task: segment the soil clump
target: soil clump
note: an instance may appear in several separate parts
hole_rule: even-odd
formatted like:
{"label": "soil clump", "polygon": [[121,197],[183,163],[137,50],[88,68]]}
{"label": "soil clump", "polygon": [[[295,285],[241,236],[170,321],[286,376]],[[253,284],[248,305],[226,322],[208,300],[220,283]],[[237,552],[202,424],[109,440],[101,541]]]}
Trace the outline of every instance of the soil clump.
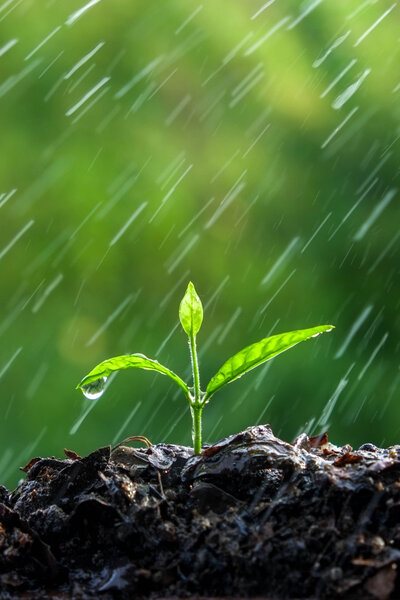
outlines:
{"label": "soil clump", "polygon": [[11,493],[0,485],[0,600],[32,599],[69,600],[191,597],[338,598],[372,600],[387,600],[400,597],[400,445],[382,449],[366,443],[355,451],[350,446],[338,447],[328,443],[326,436],[318,439],[301,434],[292,445],[274,436],[269,426],[255,426],[206,448],[196,457],[190,448],[161,443],[147,448],[103,447],[83,458],[66,450],[66,459],[35,458],[25,467],[26,479]]}

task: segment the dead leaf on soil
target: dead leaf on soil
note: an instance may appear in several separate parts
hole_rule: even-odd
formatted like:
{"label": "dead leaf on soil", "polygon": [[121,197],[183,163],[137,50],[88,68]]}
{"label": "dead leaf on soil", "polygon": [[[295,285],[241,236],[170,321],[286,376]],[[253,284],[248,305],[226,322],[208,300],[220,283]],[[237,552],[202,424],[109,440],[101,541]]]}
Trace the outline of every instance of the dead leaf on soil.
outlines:
{"label": "dead leaf on soil", "polygon": [[312,448],[317,448],[318,446],[322,446],[328,443],[328,431],[326,431],[316,436],[309,437],[309,441]]}
{"label": "dead leaf on soil", "polygon": [[80,460],[82,457],[74,451],[64,448],[64,454],[65,454],[67,458],[74,460]]}
{"label": "dead leaf on soil", "polygon": [[346,465],[351,464],[362,461],[362,456],[355,454],[351,452],[347,452],[341,456],[333,462],[333,465],[337,467],[342,467]]}
{"label": "dead leaf on soil", "polygon": [[33,458],[23,467],[18,468],[22,471],[27,473],[34,465],[35,464],[41,459],[40,457],[37,457]]}

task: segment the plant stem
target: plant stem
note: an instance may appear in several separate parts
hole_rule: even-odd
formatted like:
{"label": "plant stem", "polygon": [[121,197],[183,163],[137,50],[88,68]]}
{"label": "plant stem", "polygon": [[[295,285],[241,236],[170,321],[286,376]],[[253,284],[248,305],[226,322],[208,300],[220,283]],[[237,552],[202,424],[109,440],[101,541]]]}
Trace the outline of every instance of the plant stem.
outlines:
{"label": "plant stem", "polygon": [[196,340],[195,335],[191,334],[189,339],[189,343],[191,358],[193,378],[194,390],[195,397],[194,400],[194,404],[198,406],[201,402],[200,393],[200,381],[198,361],[196,344]]}
{"label": "plant stem", "polygon": [[203,406],[201,397],[200,384],[200,380],[198,360],[195,335],[192,333],[189,338],[189,344],[193,377],[194,395],[194,399],[190,406],[192,418],[192,434],[194,450],[195,455],[200,454],[201,450],[202,425],[201,418]]}
{"label": "plant stem", "polygon": [[202,412],[203,407],[198,405],[191,405],[190,407],[192,418],[192,436],[193,440],[194,454],[196,455],[200,454],[201,450],[202,432],[202,422],[201,418]]}

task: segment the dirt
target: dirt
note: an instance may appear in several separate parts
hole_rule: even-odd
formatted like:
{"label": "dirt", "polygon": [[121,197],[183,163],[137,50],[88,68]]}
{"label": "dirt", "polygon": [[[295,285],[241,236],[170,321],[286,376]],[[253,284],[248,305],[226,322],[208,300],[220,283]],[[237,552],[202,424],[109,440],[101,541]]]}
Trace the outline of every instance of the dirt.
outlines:
{"label": "dirt", "polygon": [[326,436],[318,439],[300,435],[293,445],[276,438],[268,426],[256,426],[203,449],[201,455],[194,457],[191,448],[164,444],[141,448],[122,446],[113,451],[108,447],[101,448],[83,458],[70,451],[64,460],[53,458],[35,458],[25,467],[26,479],[11,494],[0,485],[0,600],[32,599],[77,600],[97,598],[105,600],[143,598],[198,597],[338,598],[384,600],[400,597],[400,578],[397,572],[400,562],[400,446],[381,449],[367,443],[355,451],[349,446],[337,447],[327,442]]}

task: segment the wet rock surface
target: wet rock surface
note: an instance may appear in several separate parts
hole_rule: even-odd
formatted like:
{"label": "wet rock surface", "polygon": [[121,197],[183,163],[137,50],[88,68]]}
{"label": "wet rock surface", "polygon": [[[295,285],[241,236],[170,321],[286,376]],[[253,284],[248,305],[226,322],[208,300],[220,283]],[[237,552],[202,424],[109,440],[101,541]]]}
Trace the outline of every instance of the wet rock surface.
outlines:
{"label": "wet rock surface", "polygon": [[303,434],[292,444],[277,439],[267,425],[250,428],[203,450],[201,455],[194,457],[190,448],[164,444],[143,448],[120,447],[113,451],[109,447],[101,448],[83,458],[68,450],[65,460],[50,458],[33,459],[25,468],[26,479],[12,494],[0,486],[0,599],[113,599],[187,597],[341,598],[383,600],[400,597],[400,445],[381,450],[368,443],[354,451],[350,446],[338,447]]}

